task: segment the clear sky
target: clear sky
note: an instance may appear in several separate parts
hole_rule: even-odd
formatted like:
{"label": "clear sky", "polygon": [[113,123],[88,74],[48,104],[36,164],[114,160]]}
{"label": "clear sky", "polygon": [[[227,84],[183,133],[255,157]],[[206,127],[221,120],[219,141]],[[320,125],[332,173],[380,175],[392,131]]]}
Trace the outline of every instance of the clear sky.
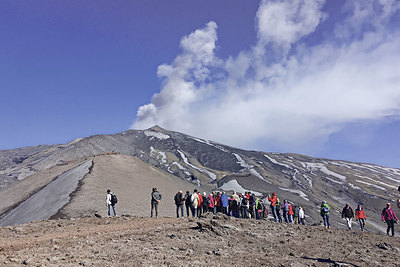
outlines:
{"label": "clear sky", "polygon": [[292,0],[270,1],[216,0],[127,1],[83,1],[1,0],[0,5],[0,90],[1,94],[0,117],[0,150],[34,145],[65,143],[75,138],[99,134],[112,134],[132,128],[143,129],[156,125],[241,148],[275,152],[293,152],[320,157],[373,163],[400,168],[400,0]]}

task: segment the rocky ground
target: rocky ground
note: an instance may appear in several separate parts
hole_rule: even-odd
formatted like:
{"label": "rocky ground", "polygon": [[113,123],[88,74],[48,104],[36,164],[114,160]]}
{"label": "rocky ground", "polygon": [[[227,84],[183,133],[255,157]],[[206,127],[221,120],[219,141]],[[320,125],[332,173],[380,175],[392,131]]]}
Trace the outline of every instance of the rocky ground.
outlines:
{"label": "rocky ground", "polygon": [[237,219],[219,215],[209,214],[202,219],[180,218],[144,218],[125,216],[107,218],[89,217],[77,219],[58,219],[0,228],[0,264],[7,266],[29,265],[34,266],[208,266],[399,266],[400,238],[380,234],[334,229],[326,229],[320,226],[286,225],[265,220],[261,221]]}

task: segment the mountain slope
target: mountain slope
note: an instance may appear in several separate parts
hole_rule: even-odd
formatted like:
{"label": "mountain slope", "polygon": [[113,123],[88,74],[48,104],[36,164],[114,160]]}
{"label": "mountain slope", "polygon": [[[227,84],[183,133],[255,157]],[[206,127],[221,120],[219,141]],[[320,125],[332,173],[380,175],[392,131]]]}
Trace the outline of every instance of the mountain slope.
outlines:
{"label": "mountain slope", "polygon": [[[343,206],[348,202],[355,209],[357,203],[363,202],[366,206],[369,227],[381,232],[383,226],[379,217],[381,211],[387,202],[393,202],[397,197],[397,188],[400,183],[400,169],[383,167],[378,165],[314,158],[296,154],[272,153],[242,150],[176,132],[168,131],[157,126],[143,131],[131,130],[113,135],[99,135],[77,139],[64,145],[45,146],[27,149],[0,151],[0,177],[3,187],[9,187],[11,176],[12,182],[18,184],[40,172],[101,154],[115,154],[120,157],[115,163],[116,167],[119,160],[124,160],[124,155],[137,158],[146,163],[156,167],[165,174],[169,173],[178,181],[187,181],[183,184],[188,188],[195,185],[210,190],[216,189],[242,192],[250,190],[265,196],[267,193],[276,192],[281,200],[288,199],[305,208],[308,222],[320,222],[319,207],[322,200],[326,200],[333,208],[332,216],[338,227],[345,226],[339,217]],[[119,175],[123,176],[131,170],[122,170]],[[174,191],[187,189],[176,187]],[[74,213],[72,208],[68,216]],[[100,166],[107,164],[103,161]],[[91,194],[90,198],[97,197]],[[174,209],[172,204],[169,209]],[[12,161],[8,155],[12,155]],[[141,179],[147,179],[145,175]],[[122,184],[129,181],[121,181]]]}

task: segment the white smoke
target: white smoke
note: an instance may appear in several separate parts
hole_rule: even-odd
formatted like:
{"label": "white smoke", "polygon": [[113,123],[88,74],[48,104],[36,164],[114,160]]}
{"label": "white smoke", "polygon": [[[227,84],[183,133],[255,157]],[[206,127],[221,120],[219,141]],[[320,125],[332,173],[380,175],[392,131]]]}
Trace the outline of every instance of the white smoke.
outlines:
{"label": "white smoke", "polygon": [[327,37],[310,46],[304,39],[318,30],[319,26],[330,16],[321,11],[324,5],[323,0],[302,0],[268,1],[261,1],[257,16],[258,44],[226,60],[221,60],[214,54],[217,38],[217,23],[211,22],[180,40],[182,51],[172,63],[159,66],[158,75],[163,79],[161,91],[153,96],[151,103],[140,107],[133,128],[142,129],[157,125],[167,128],[241,147],[286,148],[305,148],[311,144],[315,147],[325,142],[331,134],[337,132],[350,123],[377,121],[400,115],[400,36],[399,30],[387,28],[387,24],[400,7],[398,1],[384,0],[364,0],[350,1],[343,9],[346,15]]}

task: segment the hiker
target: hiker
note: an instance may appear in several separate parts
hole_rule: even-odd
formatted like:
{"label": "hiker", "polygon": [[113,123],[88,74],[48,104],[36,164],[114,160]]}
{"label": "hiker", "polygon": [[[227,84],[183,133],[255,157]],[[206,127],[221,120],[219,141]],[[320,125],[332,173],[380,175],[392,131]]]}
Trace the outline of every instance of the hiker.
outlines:
{"label": "hiker", "polygon": [[192,195],[191,196],[191,204],[192,216],[195,217],[196,217],[196,213],[199,201],[199,197],[197,193],[197,189],[194,189],[194,191]]}
{"label": "hiker", "polygon": [[397,201],[397,204],[399,210],[400,208],[400,197]]}
{"label": "hiker", "polygon": [[280,200],[277,196],[276,201],[276,210],[279,223],[282,223],[283,219],[282,221],[281,211],[281,207]]}
{"label": "hiker", "polygon": [[299,207],[299,215],[298,220],[299,218],[299,224],[301,223],[303,226],[305,223],[305,215],[304,211],[302,207]]}
{"label": "hiker", "polygon": [[199,219],[202,213],[203,198],[200,192],[197,193],[199,199],[197,207],[197,217],[199,217]]}
{"label": "hiker", "polygon": [[251,217],[251,218],[255,219],[255,208],[256,202],[255,195],[253,192],[251,195],[249,191],[250,198],[249,199],[249,213]]}
{"label": "hiker", "polygon": [[213,210],[213,214],[216,214],[217,210],[217,208],[216,203],[217,205],[216,201],[216,197],[217,195],[215,191],[212,192],[212,193],[214,204]]}
{"label": "hiker", "polygon": [[293,224],[293,218],[294,212],[291,204],[288,202],[289,212],[288,210],[288,215],[289,223]]}
{"label": "hiker", "polygon": [[218,193],[217,191],[217,195],[214,198],[215,208],[216,206],[216,212],[222,212],[221,196],[219,191]]}
{"label": "hiker", "polygon": [[110,191],[110,189],[107,190],[106,205],[108,209],[108,216],[111,216],[111,208],[113,211],[115,217],[117,215],[115,207],[116,201],[117,203],[115,194]]}
{"label": "hiker", "polygon": [[256,215],[256,219],[262,219],[263,217],[263,211],[264,207],[262,201],[262,200],[257,197],[256,198],[256,202],[255,209]]}
{"label": "hiker", "polygon": [[268,208],[266,208],[268,203],[267,204],[267,200],[269,202],[267,198],[264,198],[262,201],[263,208],[262,217],[263,218],[267,219],[268,217]]}
{"label": "hiker", "polygon": [[244,195],[243,194],[241,201],[241,212],[242,218],[243,218],[247,219],[248,217],[248,210],[247,212],[248,206],[248,200],[246,196]]}
{"label": "hiker", "polygon": [[232,194],[228,199],[228,216],[233,216],[233,199]]}
{"label": "hiker", "polygon": [[348,229],[351,230],[352,226],[352,218],[354,217],[354,213],[349,203],[346,203],[346,206],[343,208],[342,213],[342,218],[345,218],[347,223]]}
{"label": "hiker", "polygon": [[361,231],[364,231],[365,225],[366,215],[364,211],[363,205],[361,204],[359,204],[355,212],[356,220],[357,222],[358,220],[360,225]]}
{"label": "hiker", "polygon": [[151,197],[151,217],[153,217],[153,211],[155,208],[155,213],[156,219],[158,216],[158,205],[161,200],[161,194],[156,190],[158,189],[154,187],[152,190]]}
{"label": "hiker", "polygon": [[285,199],[283,204],[281,208],[283,216],[284,219],[287,224],[289,221],[289,211],[290,207],[289,209],[289,204],[287,200]]}
{"label": "hiker", "polygon": [[202,212],[203,214],[207,212],[208,212],[209,201],[209,197],[208,199],[206,192],[203,192],[203,200],[202,207],[203,211]]}
{"label": "hiker", "polygon": [[182,191],[180,191],[175,195],[174,199],[176,207],[176,214],[178,219],[179,217],[179,208],[181,211],[181,217],[184,217],[184,211],[183,207],[185,200],[183,196],[183,195]]}
{"label": "hiker", "polygon": [[383,209],[382,214],[382,218],[383,222],[386,222],[388,226],[387,230],[387,234],[388,236],[391,228],[392,236],[394,236],[394,224],[399,222],[399,220],[392,209],[390,203],[387,203],[387,204],[386,208]]}
{"label": "hiker", "polygon": [[330,208],[326,201],[322,201],[321,206],[320,213],[323,219],[325,228],[330,228],[329,218]]}
{"label": "hiker", "polygon": [[277,198],[276,193],[272,193],[272,198],[269,194],[268,197],[268,201],[270,201],[270,205],[271,207],[272,213],[274,217],[275,222],[279,221],[278,220],[277,209],[276,205],[277,203]]}
{"label": "hiker", "polygon": [[190,212],[189,212],[191,209],[192,204],[191,201],[191,195],[189,191],[186,191],[185,198],[185,204],[187,217],[191,216],[190,215]]}
{"label": "hiker", "polygon": [[227,215],[228,214],[227,209],[227,208],[229,204],[228,197],[225,193],[226,192],[222,192],[221,199],[221,205],[223,214]]}
{"label": "hiker", "polygon": [[293,214],[294,220],[294,224],[299,224],[299,206],[295,205],[294,210],[294,216]]}
{"label": "hiker", "polygon": [[211,193],[210,193],[208,197],[209,204],[208,207],[209,212],[213,212],[211,213],[215,214],[215,206],[213,194],[215,192]]}
{"label": "hiker", "polygon": [[239,218],[239,210],[240,198],[239,196],[235,191],[232,196],[232,214],[234,217]]}

